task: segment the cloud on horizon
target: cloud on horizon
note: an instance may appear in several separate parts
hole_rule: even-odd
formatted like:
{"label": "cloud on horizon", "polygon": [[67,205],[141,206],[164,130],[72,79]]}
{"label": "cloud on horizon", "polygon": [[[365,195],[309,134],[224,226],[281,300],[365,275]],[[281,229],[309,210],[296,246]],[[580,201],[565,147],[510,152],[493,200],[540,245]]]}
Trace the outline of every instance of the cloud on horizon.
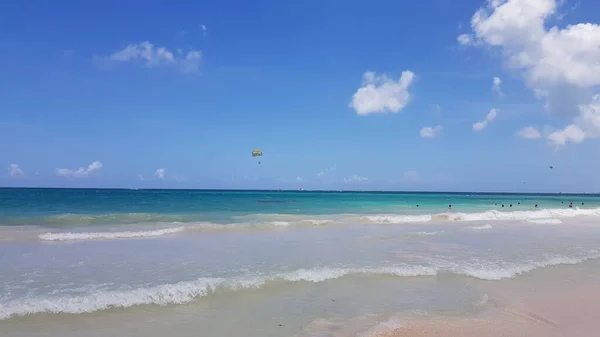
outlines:
{"label": "cloud on horizon", "polygon": [[89,164],[87,168],[81,167],[75,170],[71,169],[63,168],[56,168],[54,173],[58,176],[67,177],[72,177],[79,178],[86,177],[92,172],[100,170],[103,166],[100,161],[95,161]]}

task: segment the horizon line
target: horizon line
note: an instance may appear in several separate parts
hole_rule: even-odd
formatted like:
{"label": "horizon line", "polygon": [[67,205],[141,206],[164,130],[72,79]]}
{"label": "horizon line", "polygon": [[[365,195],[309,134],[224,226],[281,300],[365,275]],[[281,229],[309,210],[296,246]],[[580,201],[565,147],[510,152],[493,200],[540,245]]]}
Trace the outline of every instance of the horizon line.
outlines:
{"label": "horizon line", "polygon": [[203,188],[136,188],[114,187],[26,187],[0,186],[0,190],[31,190],[35,189],[42,190],[113,190],[136,191],[187,191],[210,192],[278,192],[282,193],[287,192],[314,192],[361,193],[401,194],[467,194],[500,195],[544,195],[548,196],[553,195],[577,195],[600,196],[600,192],[522,192],[466,191],[434,191],[412,190],[354,190],[332,189],[247,189],[241,188],[235,189]]}

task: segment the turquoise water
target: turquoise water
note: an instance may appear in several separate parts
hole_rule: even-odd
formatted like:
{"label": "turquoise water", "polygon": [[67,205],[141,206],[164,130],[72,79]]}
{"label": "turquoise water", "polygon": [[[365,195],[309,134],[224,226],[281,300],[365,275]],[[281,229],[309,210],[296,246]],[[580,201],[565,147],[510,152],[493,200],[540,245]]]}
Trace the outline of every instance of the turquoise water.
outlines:
{"label": "turquoise water", "polygon": [[237,222],[237,217],[258,214],[307,215],[363,214],[433,214],[447,212],[451,203],[453,212],[474,213],[490,210],[511,211],[534,211],[536,203],[540,209],[556,209],[567,208],[572,201],[574,207],[590,209],[600,207],[600,195],[548,195],[514,194],[445,193],[342,192],[274,191],[146,190],[76,189],[0,189],[0,225],[68,225],[115,224],[164,222],[188,222],[201,221],[224,224]]}
{"label": "turquoise water", "polygon": [[304,336],[301,332],[319,326],[313,335],[328,336],[323,321],[417,312],[430,316],[442,311],[463,316],[484,311],[488,302],[487,285],[516,280],[533,271],[576,265],[600,275],[600,196],[588,195],[524,195],[520,194],[246,191],[41,189],[0,189],[0,330],[11,336],[59,336],[64,337],[121,335],[124,330],[130,336],[159,337],[174,332],[179,336],[266,336]]}

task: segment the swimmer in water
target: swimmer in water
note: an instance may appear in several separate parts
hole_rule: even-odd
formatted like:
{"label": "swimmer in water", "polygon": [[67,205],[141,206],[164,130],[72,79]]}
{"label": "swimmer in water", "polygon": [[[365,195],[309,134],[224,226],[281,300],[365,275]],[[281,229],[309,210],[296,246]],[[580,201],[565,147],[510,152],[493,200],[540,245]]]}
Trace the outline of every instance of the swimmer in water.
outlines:
{"label": "swimmer in water", "polygon": [[502,204],[501,207],[504,208],[504,204]]}
{"label": "swimmer in water", "polygon": [[538,208],[538,204],[535,204],[535,208]]}
{"label": "swimmer in water", "polygon": [[452,205],[450,203],[448,206],[449,211],[450,210],[452,209]]}
{"label": "swimmer in water", "polygon": [[512,207],[512,204],[510,204],[509,207]]}

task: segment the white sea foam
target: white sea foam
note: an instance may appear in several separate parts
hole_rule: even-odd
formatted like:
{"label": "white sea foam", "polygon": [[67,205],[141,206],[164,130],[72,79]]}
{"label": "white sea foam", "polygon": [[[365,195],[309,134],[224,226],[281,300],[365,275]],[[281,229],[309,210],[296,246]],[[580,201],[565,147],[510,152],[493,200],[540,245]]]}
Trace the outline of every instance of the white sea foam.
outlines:
{"label": "white sea foam", "polygon": [[269,282],[311,282],[316,283],[339,278],[351,274],[397,276],[401,277],[434,276],[441,272],[470,276],[484,280],[497,280],[511,278],[538,268],[564,264],[578,264],[586,260],[600,257],[596,251],[589,255],[578,257],[553,256],[545,260],[511,264],[494,264],[482,265],[478,263],[470,263],[458,264],[446,261],[438,261],[430,266],[410,265],[378,267],[326,268],[301,269],[285,273],[244,275],[230,278],[200,278],[195,280],[140,288],[92,291],[82,295],[72,295],[29,297],[16,299],[5,302],[0,306],[0,320],[36,313],[67,313],[76,314],[116,308],[124,308],[148,304],[162,305],[186,303],[219,291],[235,291],[265,287]]}
{"label": "white sea foam", "polygon": [[382,320],[380,320],[371,325],[367,328],[361,331],[356,334],[357,337],[366,337],[385,336],[403,327],[403,323],[400,316],[392,316]]}
{"label": "white sea foam", "polygon": [[492,229],[492,226],[489,224],[484,224],[486,225],[474,226],[469,226],[468,228],[472,230],[485,230]]}
{"label": "white sea foam", "polygon": [[600,208],[592,209],[586,209],[573,208],[569,209],[544,209],[532,211],[514,211],[510,212],[494,210],[490,210],[482,212],[466,213],[447,213],[414,215],[376,215],[363,217],[372,223],[381,224],[423,223],[433,221],[454,221],[459,222],[482,221],[488,221],[511,220],[515,221],[524,220],[529,220],[565,218],[570,218],[580,216],[600,216]]}
{"label": "white sea foam", "polygon": [[531,220],[526,220],[527,222],[539,224],[562,224],[562,221],[559,219],[529,219]]}
{"label": "white sea foam", "polygon": [[432,216],[428,214],[423,215],[383,215],[369,216],[365,216],[365,218],[374,223],[381,224],[392,223],[396,224],[403,223],[419,223],[428,222],[432,220]]}
{"label": "white sea foam", "polygon": [[303,222],[305,222],[309,223],[313,225],[319,226],[329,224],[333,224],[337,223],[337,221],[331,220],[321,220],[313,219],[309,219],[307,220],[303,220]]}
{"label": "white sea foam", "polygon": [[270,223],[272,226],[279,227],[286,227],[290,225],[290,223],[286,221],[274,221]]}
{"label": "white sea foam", "polygon": [[435,231],[429,232],[422,231],[418,232],[415,232],[411,233],[412,235],[423,236],[431,236],[436,235],[440,233],[443,233],[443,231]]}
{"label": "white sea foam", "polygon": [[183,231],[187,228],[180,225],[180,227],[163,228],[154,230],[136,231],[106,232],[73,232],[51,233],[45,233],[38,236],[40,240],[49,241],[61,241],[84,240],[110,239],[131,238],[135,238],[154,237],[171,234]]}

